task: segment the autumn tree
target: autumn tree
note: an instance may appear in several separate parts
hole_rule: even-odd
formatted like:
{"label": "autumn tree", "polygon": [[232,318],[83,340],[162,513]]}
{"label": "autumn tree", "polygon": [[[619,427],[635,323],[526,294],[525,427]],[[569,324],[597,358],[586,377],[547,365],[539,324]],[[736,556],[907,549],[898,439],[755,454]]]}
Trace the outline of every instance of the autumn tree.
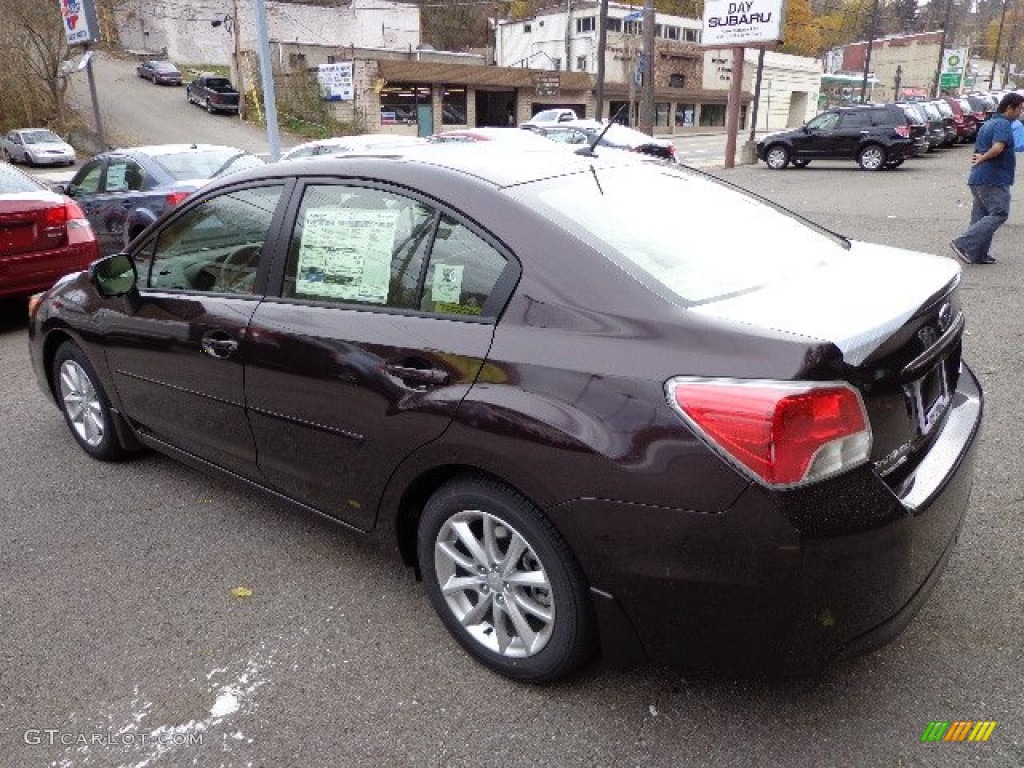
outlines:
{"label": "autumn tree", "polygon": [[786,6],[786,14],[784,23],[782,52],[802,56],[817,57],[821,55],[822,39],[821,31],[815,19],[813,10],[809,0],[789,0]]}

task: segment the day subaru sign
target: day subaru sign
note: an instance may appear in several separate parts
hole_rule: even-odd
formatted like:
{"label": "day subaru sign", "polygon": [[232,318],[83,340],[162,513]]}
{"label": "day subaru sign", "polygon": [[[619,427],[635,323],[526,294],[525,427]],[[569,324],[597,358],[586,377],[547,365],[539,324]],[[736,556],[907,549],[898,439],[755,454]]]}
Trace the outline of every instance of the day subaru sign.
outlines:
{"label": "day subaru sign", "polygon": [[776,43],[782,41],[782,29],[784,10],[784,0],[706,0],[704,8],[702,41],[703,47],[727,47]]}
{"label": "day subaru sign", "polygon": [[61,9],[63,25],[68,45],[87,44],[100,41],[100,33],[94,0],[61,0]]}

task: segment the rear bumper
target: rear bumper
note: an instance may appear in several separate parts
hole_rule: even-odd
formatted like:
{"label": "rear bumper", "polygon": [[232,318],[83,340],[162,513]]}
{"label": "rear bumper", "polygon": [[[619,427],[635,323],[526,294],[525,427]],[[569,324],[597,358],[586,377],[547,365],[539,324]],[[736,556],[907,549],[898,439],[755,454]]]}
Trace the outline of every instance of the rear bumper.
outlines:
{"label": "rear bumper", "polygon": [[[890,489],[867,468],[847,474],[840,482],[806,491],[772,495],[752,485],[729,511],[716,515],[595,500],[576,502],[551,511],[553,517],[577,551],[599,602],[603,644],[620,650],[631,643],[650,660],[688,668],[717,668],[751,672],[798,673],[816,670],[833,659],[880,645],[895,636],[919,610],[944,569],[964,520],[973,478],[974,447],[981,421],[983,398],[976,380],[965,365],[952,409],[928,455],[898,493]],[[803,535],[790,521],[788,507],[851,519],[851,533],[814,538]]]}
{"label": "rear bumper", "polygon": [[99,256],[94,242],[70,245],[41,253],[36,252],[14,255],[0,259],[0,297],[26,296],[49,289],[61,276],[84,269]]}

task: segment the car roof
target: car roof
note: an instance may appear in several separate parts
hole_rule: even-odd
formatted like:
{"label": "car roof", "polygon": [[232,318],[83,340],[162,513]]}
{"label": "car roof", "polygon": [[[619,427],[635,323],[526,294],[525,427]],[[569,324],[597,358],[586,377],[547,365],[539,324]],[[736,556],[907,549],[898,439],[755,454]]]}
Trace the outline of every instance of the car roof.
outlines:
{"label": "car roof", "polygon": [[154,157],[191,151],[200,151],[223,150],[239,153],[245,153],[245,151],[235,147],[225,145],[203,144],[166,144],[162,145],[149,145],[119,148],[114,149],[104,154],[126,154],[137,153],[144,154]]}
{"label": "car roof", "polygon": [[594,156],[581,156],[559,144],[546,141],[536,146],[503,144],[498,152],[493,142],[445,142],[397,147],[386,155],[375,155],[371,153],[342,155],[318,155],[286,163],[272,163],[255,169],[239,171],[217,183],[227,185],[258,179],[286,178],[294,176],[338,176],[396,178],[403,176],[420,176],[424,172],[453,173],[475,178],[497,187],[507,187],[559,176],[626,165],[639,165],[656,162],[642,156],[613,150],[605,152],[599,149]]}

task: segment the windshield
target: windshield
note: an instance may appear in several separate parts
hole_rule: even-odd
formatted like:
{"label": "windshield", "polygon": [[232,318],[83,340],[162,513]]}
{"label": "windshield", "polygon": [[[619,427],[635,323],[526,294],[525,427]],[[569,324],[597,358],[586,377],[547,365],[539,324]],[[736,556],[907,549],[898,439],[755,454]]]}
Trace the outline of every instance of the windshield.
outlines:
{"label": "windshield", "polygon": [[264,164],[259,158],[230,148],[218,148],[220,149],[186,151],[162,155],[152,158],[176,180],[201,179],[208,179],[228,173],[255,167]]}
{"label": "windshield", "polygon": [[48,143],[62,143],[62,139],[51,131],[45,130],[37,130],[23,133],[22,135],[26,144]]}
{"label": "windshield", "polygon": [[652,279],[666,289],[669,297],[687,306],[704,303],[747,292],[827,264],[832,259],[845,257],[847,241],[777,206],[702,175],[659,166],[645,165],[596,170],[514,187],[509,193],[529,206],[541,209],[545,215],[647,283]]}

